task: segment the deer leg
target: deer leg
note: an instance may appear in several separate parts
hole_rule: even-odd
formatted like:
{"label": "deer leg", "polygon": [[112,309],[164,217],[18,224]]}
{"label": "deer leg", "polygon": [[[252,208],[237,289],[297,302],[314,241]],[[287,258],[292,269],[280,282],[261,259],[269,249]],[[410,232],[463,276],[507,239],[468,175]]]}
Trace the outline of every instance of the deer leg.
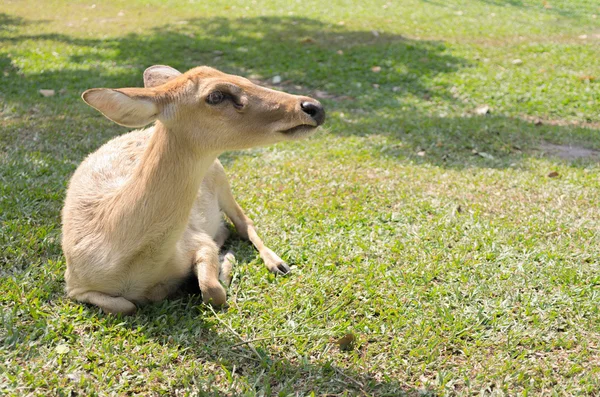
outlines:
{"label": "deer leg", "polygon": [[114,314],[133,315],[137,309],[135,304],[123,297],[114,297],[98,291],[88,291],[72,296],[72,298],[81,302],[89,303],[98,306],[106,313]]}
{"label": "deer leg", "polygon": [[157,284],[150,288],[146,293],[145,298],[152,302],[158,302],[164,300],[168,296],[174,293],[184,280],[183,278],[179,278]]}
{"label": "deer leg", "polygon": [[216,245],[220,248],[222,247],[229,236],[230,233],[228,228],[223,224],[221,226],[214,239]]}
{"label": "deer leg", "polygon": [[230,186],[223,171],[221,178],[220,188],[218,194],[219,206],[234,224],[241,237],[250,240],[258,251],[265,264],[270,271],[276,274],[285,274],[290,271],[290,267],[276,254],[272,250],[265,246],[263,242],[257,233],[252,220],[246,216],[242,209],[234,199]]}
{"label": "deer leg", "polygon": [[234,261],[235,263],[235,258],[232,252],[228,251],[223,258],[223,260],[221,263],[220,270],[219,279],[224,286],[229,287],[232,278],[231,274],[233,269]]}
{"label": "deer leg", "polygon": [[220,306],[224,304],[226,300],[226,291],[219,281],[219,276],[221,268],[218,255],[219,249],[214,240],[206,235],[198,236],[200,245],[194,256],[194,264],[193,268],[198,280],[204,303],[210,303],[215,306]]}

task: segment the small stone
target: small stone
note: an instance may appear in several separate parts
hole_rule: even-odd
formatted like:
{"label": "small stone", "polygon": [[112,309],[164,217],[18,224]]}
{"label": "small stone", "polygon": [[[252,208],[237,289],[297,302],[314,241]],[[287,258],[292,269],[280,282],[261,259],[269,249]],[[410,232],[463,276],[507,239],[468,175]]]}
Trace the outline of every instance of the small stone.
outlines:
{"label": "small stone", "polygon": [[483,158],[490,160],[493,160],[494,158],[495,157],[485,152],[479,152],[476,154]]}
{"label": "small stone", "polygon": [[417,152],[417,155],[421,157],[423,157],[427,154],[426,153],[425,151],[421,151]]}
{"label": "small stone", "polygon": [[520,59],[514,59],[511,63],[515,65],[519,65],[523,64],[523,61]]}
{"label": "small stone", "polygon": [[280,84],[282,80],[281,76],[277,75],[272,78],[272,83],[275,84]]}
{"label": "small stone", "polygon": [[559,175],[559,173],[555,171],[553,171],[549,173],[548,176],[548,177],[553,178],[558,177]]}
{"label": "small stone", "polygon": [[122,11],[119,11],[117,15],[118,17],[122,17],[126,14]]}
{"label": "small stone", "polygon": [[479,115],[486,115],[490,113],[490,107],[487,105],[480,105],[475,109],[475,113]]}
{"label": "small stone", "polygon": [[55,95],[55,90],[49,89],[40,89],[39,92],[42,96],[46,97],[50,97]]}

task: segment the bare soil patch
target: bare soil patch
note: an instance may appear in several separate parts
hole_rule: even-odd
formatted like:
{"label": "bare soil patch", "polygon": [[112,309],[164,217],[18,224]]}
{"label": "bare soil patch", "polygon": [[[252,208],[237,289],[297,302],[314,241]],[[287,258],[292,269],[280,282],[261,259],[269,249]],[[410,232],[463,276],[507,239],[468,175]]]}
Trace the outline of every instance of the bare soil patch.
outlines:
{"label": "bare soil patch", "polygon": [[571,161],[576,160],[583,159],[596,160],[600,160],[600,151],[594,150],[579,146],[562,145],[558,145],[544,142],[539,147],[543,154],[547,156],[558,157],[562,159]]}

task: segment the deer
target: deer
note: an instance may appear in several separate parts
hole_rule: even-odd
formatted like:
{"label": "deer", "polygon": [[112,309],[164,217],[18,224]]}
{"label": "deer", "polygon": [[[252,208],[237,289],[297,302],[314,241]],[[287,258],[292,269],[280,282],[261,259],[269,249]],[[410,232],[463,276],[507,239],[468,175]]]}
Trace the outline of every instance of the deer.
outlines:
{"label": "deer", "polygon": [[97,306],[105,313],[131,315],[142,305],[167,299],[189,276],[197,278],[203,301],[218,307],[225,304],[234,258],[230,251],[220,261],[219,253],[230,232],[224,221],[223,213],[229,218],[239,235],[253,244],[269,271],[279,275],[290,272],[290,266],[263,243],[250,219],[235,200],[223,167],[217,157],[224,152],[301,139],[312,135],[325,121],[325,111],[320,102],[310,97],[290,94],[260,86],[242,77],[228,74],[207,66],[196,67],[184,73],[165,65],[154,65],[143,72],[144,88],[92,88],[82,93],[83,101],[117,124],[137,130],[113,138],[83,160],[70,179],[62,212],[62,247],[66,262],[66,296],[76,301]]}

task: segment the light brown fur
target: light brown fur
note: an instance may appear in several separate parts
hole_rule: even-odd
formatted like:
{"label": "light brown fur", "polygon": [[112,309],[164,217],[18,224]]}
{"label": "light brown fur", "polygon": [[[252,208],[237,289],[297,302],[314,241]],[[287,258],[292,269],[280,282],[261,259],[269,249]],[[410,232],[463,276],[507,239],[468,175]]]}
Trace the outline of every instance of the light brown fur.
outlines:
{"label": "light brown fur", "polygon": [[[219,279],[227,286],[233,258],[229,252],[219,264],[219,249],[227,237],[221,210],[231,219],[240,235],[253,243],[271,272],[290,271],[281,258],[263,244],[250,220],[235,201],[224,171],[217,157],[222,151],[263,145],[308,136],[323,121],[324,113],[319,103],[313,99],[270,90],[256,85],[241,77],[228,75],[207,67],[199,67],[182,74],[171,68],[161,65],[148,68],[144,74],[145,88],[103,89],[88,90],[81,97],[116,123],[138,128],[153,122],[153,127],[131,132],[110,141],[84,160],[71,179],[63,211],[63,250],[67,261],[66,288],[69,297],[101,307],[105,312],[131,314],[136,311],[136,304],[161,300],[174,291],[189,274],[196,273],[204,301],[220,306],[226,299],[226,292]],[[229,94],[232,98],[216,104],[209,102],[216,91]],[[321,116],[312,115],[318,107]]]}

